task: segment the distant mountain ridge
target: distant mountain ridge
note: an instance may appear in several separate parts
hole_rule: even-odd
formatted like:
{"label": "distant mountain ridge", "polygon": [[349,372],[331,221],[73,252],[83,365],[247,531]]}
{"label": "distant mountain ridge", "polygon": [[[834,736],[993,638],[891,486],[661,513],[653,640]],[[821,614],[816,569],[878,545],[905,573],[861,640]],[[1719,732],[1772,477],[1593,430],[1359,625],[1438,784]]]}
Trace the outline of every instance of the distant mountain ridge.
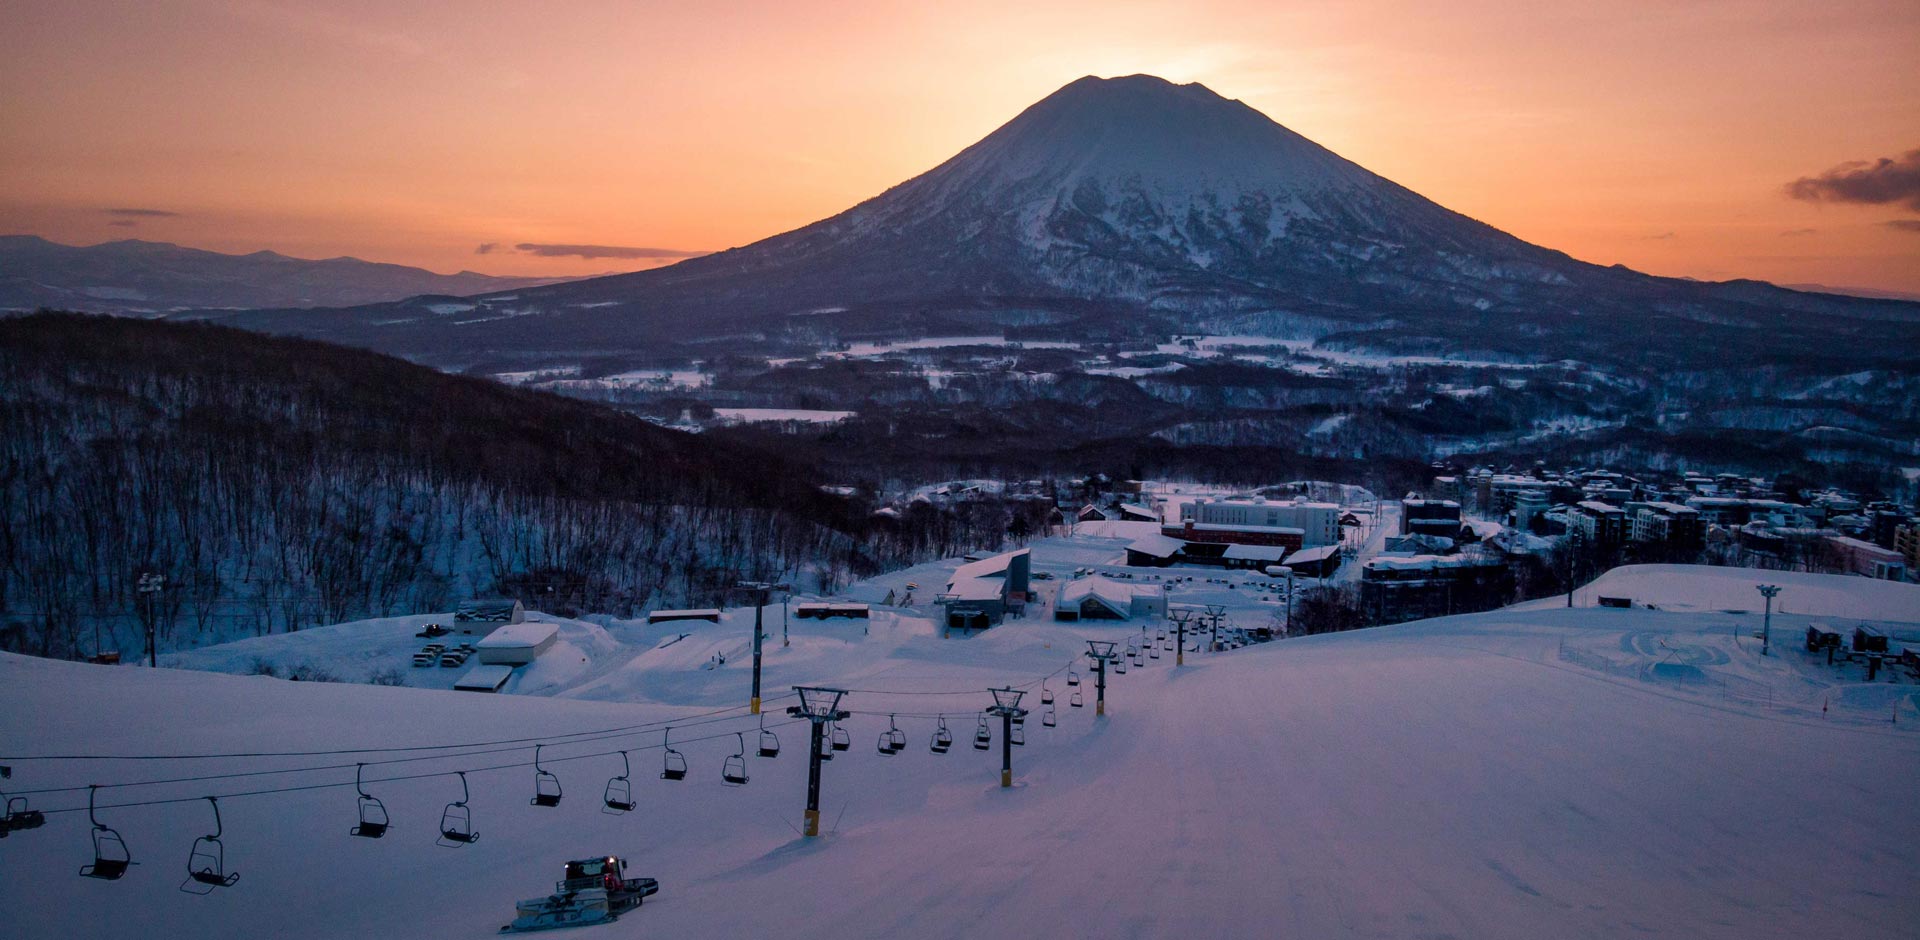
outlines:
{"label": "distant mountain ridge", "polygon": [[331,307],[392,301],[423,294],[475,294],[557,283],[561,278],[498,277],[467,271],[445,275],[418,268],[346,257],[320,260],[298,259],[266,250],[238,256],[166,243],[130,239],[87,246],[68,246],[30,235],[0,236],[0,310],[62,309],[109,313],[158,313],[187,308]]}
{"label": "distant mountain ridge", "polygon": [[1775,357],[1821,342],[1912,334],[1920,304],[1789,291],[1759,282],[1697,283],[1582,262],[1446,209],[1319,146],[1243,104],[1198,85],[1133,76],[1075,80],[941,165],[831,218],[747,246],[657,269],[477,298],[454,332],[443,305],[400,303],[336,311],[254,312],[230,318],[237,325],[322,336],[412,355],[558,354],[643,349],[665,343],[799,336],[903,336],[1006,326],[1064,338],[1131,341],[1241,318],[1240,328],[1277,329],[1405,349],[1476,348],[1532,359],[1642,362],[1648,335],[1672,338],[1655,354]]}

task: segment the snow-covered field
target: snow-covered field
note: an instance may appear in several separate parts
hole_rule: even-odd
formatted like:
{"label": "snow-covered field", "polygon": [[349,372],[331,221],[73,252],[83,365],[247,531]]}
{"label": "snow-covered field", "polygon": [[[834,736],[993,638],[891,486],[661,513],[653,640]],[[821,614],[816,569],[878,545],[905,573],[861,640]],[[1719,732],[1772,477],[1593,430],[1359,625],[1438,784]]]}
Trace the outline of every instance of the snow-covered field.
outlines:
{"label": "snow-covered field", "polygon": [[[1766,603],[1756,586],[1769,583],[1782,588],[1772,607],[1776,613],[1802,613],[1855,620],[1878,620],[1920,625],[1920,585],[1845,576],[1692,565],[1632,565],[1613,569],[1575,592],[1575,606],[1595,606],[1600,597],[1625,597],[1637,605],[1677,611],[1735,611],[1761,614]],[[1565,603],[1563,599],[1549,598],[1530,602],[1523,606],[1536,609]]]}
{"label": "snow-covered field", "polygon": [[[1056,624],[1037,615],[968,639],[945,639],[915,610],[878,610],[873,621],[790,621],[791,647],[770,607],[766,682],[783,754],[750,761],[747,787],[724,787],[718,773],[740,730],[751,748],[758,724],[744,715],[749,611],[733,610],[721,625],[556,622],[589,669],[526,694],[497,696],[0,658],[0,760],[15,768],[7,792],[268,769],[324,770],[102,790],[101,805],[179,798],[184,802],[103,810],[141,863],[116,884],[74,877],[89,855],[84,790],[33,794],[49,823],[0,841],[0,899],[8,937],[492,936],[517,899],[546,893],[565,858],[616,851],[663,887],[642,909],[579,936],[895,936],[1856,937],[1900,935],[1920,903],[1911,785],[1920,765],[1913,683],[1864,682],[1859,667],[1833,668],[1788,644],[1763,660],[1745,634],[1757,617],[1704,610],[1522,609],[1292,640],[1173,663],[1171,652],[1110,680],[1108,718],[1067,707],[1069,689],[1056,673],[1058,728],[1029,719],[1012,790],[997,787],[998,755],[967,744],[990,684],[1037,685],[1092,638],[1136,636],[1141,624]],[[182,654],[180,664],[240,671],[274,644],[348,671],[406,651],[421,617],[347,625]],[[797,837],[805,790],[804,729],[779,713],[792,683],[844,683],[854,748],[824,766],[823,839]],[[1114,569],[1120,539],[1051,539],[1036,548],[1036,570],[1198,576],[1174,601],[1220,598],[1242,622],[1268,611],[1267,594],[1204,579],[1219,573]],[[242,880],[203,899],[178,892],[189,843],[211,827],[206,794],[222,795],[227,861]],[[459,795],[454,770],[468,770],[478,843],[454,850],[432,844],[442,806]],[[323,751],[451,745],[462,748],[203,760],[85,761],[36,755]],[[356,761],[396,823],[382,840],[351,839]],[[869,601],[914,581],[929,596],[958,562],[939,562],[858,585],[848,594]],[[628,748],[639,811],[606,816],[598,800]],[[566,788],[559,808],[530,807],[532,743]],[[664,722],[693,768],[681,783],[657,778]],[[910,737],[906,753],[883,757],[872,746],[892,714]],[[946,712],[958,743],[949,755],[928,753],[933,714]],[[1824,611],[1775,616],[1790,635]],[[247,791],[319,785],[327,788],[245,797]]]}

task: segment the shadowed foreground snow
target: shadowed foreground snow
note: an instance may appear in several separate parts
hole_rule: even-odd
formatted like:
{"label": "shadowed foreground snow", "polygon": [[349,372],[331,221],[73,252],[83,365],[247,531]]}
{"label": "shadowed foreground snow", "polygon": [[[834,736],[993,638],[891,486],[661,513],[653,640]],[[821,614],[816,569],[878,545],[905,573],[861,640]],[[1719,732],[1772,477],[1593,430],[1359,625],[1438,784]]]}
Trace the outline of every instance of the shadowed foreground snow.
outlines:
{"label": "shadowed foreground snow", "polygon": [[[601,814],[598,796],[619,758],[554,762],[571,754],[658,744],[658,733],[546,750],[567,791],[560,808],[531,808],[528,768],[470,774],[478,844],[450,851],[432,844],[440,807],[458,794],[452,776],[373,785],[396,823],[385,840],[351,839],[351,788],[223,800],[229,864],[243,880],[207,899],[178,893],[189,842],[208,827],[205,802],[105,811],[141,863],[119,884],[74,877],[89,855],[84,811],[0,841],[0,899],[11,936],[487,937],[508,920],[514,900],[545,893],[565,858],[608,851],[632,856],[635,874],[660,878],[662,893],[620,921],[576,936],[881,936],[1858,937],[1898,935],[1920,907],[1920,825],[1911,797],[1920,757],[1911,685],[1865,687],[1822,716],[1830,670],[1793,650],[1761,662],[1735,615],[1583,609],[1496,613],[1278,643],[1171,664],[1171,654],[1113,680],[1109,719],[1070,707],[1058,678],[1060,728],[1030,723],[1012,791],[996,788],[998,754],[970,748],[971,721],[952,722],[958,746],[944,757],[927,752],[931,721],[902,718],[910,748],[891,758],[872,750],[888,713],[973,709],[986,696],[851,696],[853,748],[825,766],[825,838],[809,844],[795,837],[804,795],[803,728],[782,725],[783,755],[750,761],[751,784],[729,789],[717,777],[733,738],[684,744],[693,771],[684,783],[658,780],[658,750],[633,753],[636,814]],[[0,750],[9,754],[165,752],[467,742],[619,727],[712,709],[408,690],[79,665],[0,657]],[[855,687],[950,691],[1036,677],[1066,660],[1073,632],[1026,622],[974,641],[918,637],[861,666]],[[9,790],[346,759],[88,764],[17,760]],[[310,782],[352,782],[351,767],[319,774],[108,792],[102,803]],[[528,761],[527,749],[381,768],[372,777]],[[676,740],[753,727],[734,720],[675,731]],[[49,809],[85,804],[72,793],[34,797]],[[1790,639],[1804,623],[1777,618]]]}

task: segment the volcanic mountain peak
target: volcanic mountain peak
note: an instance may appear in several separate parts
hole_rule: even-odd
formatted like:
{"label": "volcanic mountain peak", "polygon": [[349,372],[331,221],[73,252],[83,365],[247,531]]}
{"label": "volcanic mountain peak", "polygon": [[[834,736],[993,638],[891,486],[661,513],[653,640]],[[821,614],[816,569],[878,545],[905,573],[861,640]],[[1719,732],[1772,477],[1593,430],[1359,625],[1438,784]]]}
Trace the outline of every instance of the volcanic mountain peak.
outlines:
{"label": "volcanic mountain peak", "polygon": [[1376,179],[1365,171],[1286,128],[1238,100],[1225,99],[1199,83],[1177,85],[1153,76],[1137,75],[1111,79],[1081,78],[1042,100],[941,168],[977,167],[1010,182],[1050,177],[1068,185],[1079,179],[1134,180],[1160,191],[1229,193],[1316,190],[1362,185]]}

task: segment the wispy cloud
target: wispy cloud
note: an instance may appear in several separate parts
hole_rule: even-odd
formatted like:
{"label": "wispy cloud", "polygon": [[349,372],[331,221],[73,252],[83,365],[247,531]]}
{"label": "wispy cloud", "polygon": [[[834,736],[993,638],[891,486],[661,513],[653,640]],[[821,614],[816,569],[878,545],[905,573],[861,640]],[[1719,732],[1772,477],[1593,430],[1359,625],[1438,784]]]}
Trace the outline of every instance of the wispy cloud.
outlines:
{"label": "wispy cloud", "polygon": [[156,218],[173,218],[180,217],[180,213],[172,211],[148,208],[109,208],[101,210],[106,214],[120,218],[127,219]]}
{"label": "wispy cloud", "polygon": [[1900,219],[1887,221],[1882,223],[1885,227],[1899,231],[1920,234],[1920,219]]}
{"label": "wispy cloud", "polygon": [[415,58],[432,55],[433,51],[425,42],[404,33],[369,28],[344,17],[310,7],[258,0],[233,0],[229,6],[236,15],[277,25],[283,28],[374,51],[406,58]]}
{"label": "wispy cloud", "polygon": [[1641,240],[1670,240],[1676,238],[1676,233],[1672,231],[1665,232],[1649,235],[1641,236]]}
{"label": "wispy cloud", "polygon": [[475,251],[475,255],[485,255],[493,253],[499,247],[499,243],[489,242],[478,245]]}
{"label": "wispy cloud", "polygon": [[[544,257],[575,257],[586,259],[680,259],[700,256],[709,253],[704,251],[646,247],[575,244],[520,243],[513,247],[519,252]],[[489,245],[481,245],[483,254],[494,249]]]}
{"label": "wispy cloud", "polygon": [[1875,205],[1897,204],[1920,212],[1920,149],[1914,149],[1897,158],[1881,158],[1875,161],[1854,161],[1838,165],[1815,177],[1804,177],[1786,185],[1786,192],[1793,198],[1807,201]]}

